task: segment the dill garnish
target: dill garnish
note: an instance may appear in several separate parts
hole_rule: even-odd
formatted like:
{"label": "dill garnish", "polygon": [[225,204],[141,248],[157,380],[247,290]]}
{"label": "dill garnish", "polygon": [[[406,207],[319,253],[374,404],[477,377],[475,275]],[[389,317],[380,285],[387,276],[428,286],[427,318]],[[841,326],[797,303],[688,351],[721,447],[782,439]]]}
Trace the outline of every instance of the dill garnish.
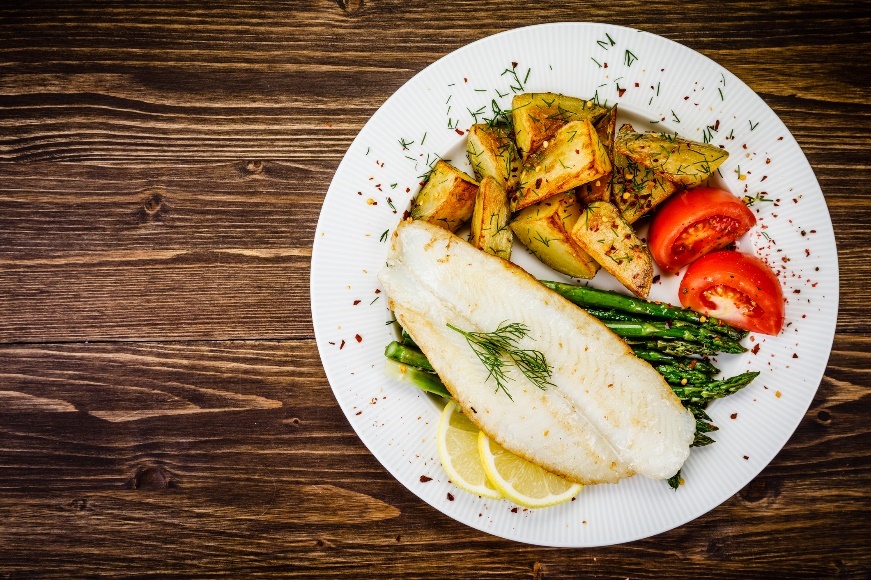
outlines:
{"label": "dill garnish", "polygon": [[518,368],[528,380],[544,391],[553,385],[550,381],[553,369],[548,365],[543,353],[536,350],[518,349],[516,342],[528,336],[529,329],[523,323],[510,323],[502,322],[493,332],[470,332],[464,331],[448,323],[448,327],[464,336],[475,354],[489,371],[487,379],[493,377],[497,385],[497,391],[502,390],[512,401],[513,399],[507,389],[506,384],[511,378],[506,372],[507,367],[512,364]]}

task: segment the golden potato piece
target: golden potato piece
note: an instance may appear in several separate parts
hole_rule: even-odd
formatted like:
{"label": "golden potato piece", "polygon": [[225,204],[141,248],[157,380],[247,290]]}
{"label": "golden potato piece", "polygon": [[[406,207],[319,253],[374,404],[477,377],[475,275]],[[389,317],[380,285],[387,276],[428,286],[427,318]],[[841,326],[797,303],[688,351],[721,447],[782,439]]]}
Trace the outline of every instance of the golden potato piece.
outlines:
{"label": "golden potato piece", "polygon": [[[597,201],[610,201],[612,188],[611,181],[611,176],[606,175],[602,177],[589,182],[579,187],[577,191],[579,200],[586,203]],[[617,105],[614,105],[595,125],[596,131],[600,141],[607,151],[609,160],[614,164],[613,143],[615,134],[617,113]]]}
{"label": "golden potato piece", "polygon": [[610,175],[611,165],[607,151],[601,142],[590,120],[573,121],[560,128],[546,146],[542,145],[533,155],[529,156],[524,165],[516,198],[512,200],[516,210],[522,209],[556,194],[568,191],[588,182]]}
{"label": "golden potato piece", "polygon": [[699,185],[713,173],[728,157],[728,152],[713,145],[690,141],[673,135],[657,133],[621,132],[615,138],[614,148],[616,152],[624,155],[642,166],[653,170],[675,184],[690,188]]}
{"label": "golden potato piece", "polygon": [[514,233],[523,244],[543,262],[558,271],[577,278],[592,278],[600,268],[594,259],[574,242],[569,233],[583,211],[577,202],[572,191],[552,196],[547,200],[529,207],[518,214],[510,226]]}
{"label": "golden potato piece", "polygon": [[[612,196],[611,200],[619,209],[623,218],[631,224],[650,212],[654,208],[683,187],[675,184],[661,176],[651,169],[641,166],[624,155],[615,152],[613,157]],[[620,129],[620,134],[630,133],[634,131],[631,125],[625,124]]]}
{"label": "golden potato piece", "polygon": [[637,237],[632,228],[621,216],[616,206],[607,202],[593,202],[586,207],[570,232],[572,239],[591,256],[607,271],[637,296],[646,298],[649,293],[653,276],[653,263],[652,258],[645,244]]}
{"label": "golden potato piece", "polygon": [[420,219],[440,226],[451,231],[455,231],[472,217],[478,185],[472,178],[443,160],[439,160],[434,167],[428,179],[414,200],[411,209],[411,217],[416,220]]}
{"label": "golden potato piece", "polygon": [[467,155],[477,178],[482,179],[487,176],[493,177],[507,191],[514,191],[519,181],[521,164],[517,149],[510,135],[510,129],[505,126],[490,126],[486,124],[474,124],[469,131],[467,145]]}
{"label": "golden potato piece", "polygon": [[487,176],[480,183],[475,202],[474,210],[471,220],[471,233],[469,241],[472,245],[483,251],[509,260],[513,241],[513,234],[508,225],[510,217],[509,205],[506,191],[495,178]]}
{"label": "golden potato piece", "polygon": [[522,93],[514,96],[512,100],[512,114],[517,145],[522,154],[524,160],[545,141],[550,140],[559,128],[570,122],[586,119],[590,119],[594,122],[606,113],[606,109],[590,100],[586,100],[553,93]]}

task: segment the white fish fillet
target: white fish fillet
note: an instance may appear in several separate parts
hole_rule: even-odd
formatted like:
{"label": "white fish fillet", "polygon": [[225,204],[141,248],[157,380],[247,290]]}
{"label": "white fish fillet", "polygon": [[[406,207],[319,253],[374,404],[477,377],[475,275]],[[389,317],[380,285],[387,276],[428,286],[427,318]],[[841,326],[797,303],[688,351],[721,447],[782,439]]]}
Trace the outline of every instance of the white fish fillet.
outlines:
{"label": "white fish fillet", "polygon": [[[583,484],[614,482],[637,473],[662,480],[675,474],[686,460],[695,430],[694,417],[682,405],[665,381],[650,365],[634,356],[628,346],[596,319],[541,284],[519,267],[480,251],[444,229],[419,221],[401,223],[392,237],[386,266],[379,275],[399,323],[406,329],[421,348],[465,414],[490,437],[510,451],[568,479]],[[521,348],[540,350],[553,368],[552,386],[543,392],[511,365],[507,387],[513,399],[496,390],[496,384],[462,335],[446,326],[448,322],[463,330],[493,331],[503,322],[521,322],[529,328],[529,336],[517,343]]]}

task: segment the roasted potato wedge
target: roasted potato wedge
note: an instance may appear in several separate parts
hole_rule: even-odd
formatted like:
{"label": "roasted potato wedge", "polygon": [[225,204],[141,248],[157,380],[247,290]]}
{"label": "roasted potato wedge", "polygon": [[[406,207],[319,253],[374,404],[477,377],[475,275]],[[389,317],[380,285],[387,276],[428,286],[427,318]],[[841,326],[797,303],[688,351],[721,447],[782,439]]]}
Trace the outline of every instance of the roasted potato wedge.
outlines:
{"label": "roasted potato wedge", "polygon": [[515,210],[522,209],[558,193],[565,192],[583,184],[609,175],[612,167],[606,149],[600,140],[593,125],[589,119],[568,123],[559,129],[546,146],[539,148],[533,155],[529,156],[524,164],[517,193],[512,199]]}
{"label": "roasted potato wedge", "polygon": [[[612,191],[611,201],[616,205],[621,212],[622,217],[631,224],[641,218],[666,199],[683,188],[666,179],[651,169],[642,166],[623,155],[615,152],[612,160],[614,165],[611,183]],[[635,132],[631,125],[625,124],[620,129],[620,134]]]}
{"label": "roasted potato wedge", "polygon": [[491,176],[486,176],[480,183],[475,202],[473,214],[471,220],[471,233],[469,241],[472,245],[483,251],[509,260],[513,241],[513,234],[508,225],[510,214],[507,193],[498,180]]}
{"label": "roasted potato wedge", "polygon": [[597,262],[574,242],[569,233],[582,212],[573,192],[557,194],[542,202],[529,207],[518,214],[510,226],[513,232],[524,245],[543,262],[558,271],[577,278],[592,278],[600,268]]}
{"label": "roasted potato wedge", "polygon": [[428,179],[412,203],[411,212],[411,217],[433,223],[451,231],[455,231],[471,218],[474,208],[478,185],[471,177],[443,160],[439,160],[435,165]]}
{"label": "roasted potato wedge", "polygon": [[514,96],[512,100],[512,113],[517,147],[521,152],[524,160],[541,145],[552,138],[558,129],[569,122],[590,119],[594,122],[606,113],[606,109],[590,100],[586,100],[553,93],[522,93]]}
{"label": "roasted potato wedge", "polygon": [[688,140],[667,134],[653,133],[621,132],[616,136],[614,145],[615,151],[627,157],[642,166],[653,170],[672,182],[689,188],[699,185],[713,173],[728,157],[728,152],[715,146]]}
{"label": "roasted potato wedge", "polygon": [[653,263],[652,258],[645,244],[638,238],[630,225],[621,216],[617,207],[607,202],[595,202],[588,204],[570,232],[571,238],[607,271],[637,296],[646,298],[649,293],[653,276]]}
{"label": "roasted potato wedge", "polygon": [[[611,193],[611,181],[610,176],[606,175],[601,178],[596,179],[581,186],[577,189],[579,200],[583,202],[588,203],[595,201],[610,201]],[[595,125],[596,131],[600,141],[607,151],[609,159],[614,166],[613,146],[616,128],[617,108],[615,104]]]}
{"label": "roasted potato wedge", "polygon": [[521,169],[521,161],[516,147],[510,135],[510,129],[505,126],[490,126],[486,124],[475,124],[469,129],[467,145],[467,155],[476,177],[480,180],[488,176],[492,177],[507,191],[514,191],[518,185]]}

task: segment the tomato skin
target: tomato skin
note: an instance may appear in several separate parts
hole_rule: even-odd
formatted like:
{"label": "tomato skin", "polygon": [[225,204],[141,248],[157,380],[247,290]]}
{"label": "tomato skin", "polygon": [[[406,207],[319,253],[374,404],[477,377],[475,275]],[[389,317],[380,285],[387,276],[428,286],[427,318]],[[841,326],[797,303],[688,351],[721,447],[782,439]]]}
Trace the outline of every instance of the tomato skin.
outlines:
{"label": "tomato skin", "polygon": [[679,297],[682,305],[700,313],[718,318],[741,329],[777,336],[784,324],[784,303],[781,285],[773,271],[760,258],[734,251],[719,251],[705,255],[692,263],[687,270],[680,284]]}
{"label": "tomato skin", "polygon": [[702,187],[680,192],[664,203],[653,218],[648,232],[648,242],[653,258],[662,269],[674,273],[705,254],[726,247],[750,229],[757,222],[752,212],[741,200],[725,190],[708,187]]}

